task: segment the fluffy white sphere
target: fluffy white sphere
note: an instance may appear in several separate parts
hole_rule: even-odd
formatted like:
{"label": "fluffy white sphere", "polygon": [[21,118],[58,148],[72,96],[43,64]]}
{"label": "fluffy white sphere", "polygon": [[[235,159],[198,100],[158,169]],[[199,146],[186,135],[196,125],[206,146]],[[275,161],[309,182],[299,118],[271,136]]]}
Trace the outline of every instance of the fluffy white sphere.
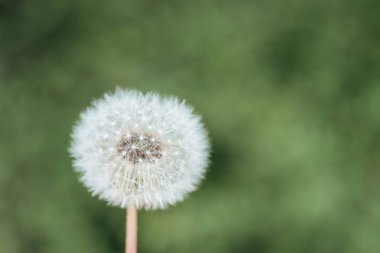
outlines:
{"label": "fluffy white sphere", "polygon": [[134,206],[140,209],[157,209],[166,207],[184,199],[188,193],[195,190],[203,177],[208,164],[209,148],[208,138],[199,116],[195,115],[191,107],[173,97],[161,97],[157,94],[151,93],[144,94],[138,91],[117,89],[114,94],[107,94],[102,98],[94,101],[88,109],[81,113],[80,118],[73,130],[70,152],[74,159],[74,168],[79,172],[81,181],[93,193],[113,205],[123,207]]}

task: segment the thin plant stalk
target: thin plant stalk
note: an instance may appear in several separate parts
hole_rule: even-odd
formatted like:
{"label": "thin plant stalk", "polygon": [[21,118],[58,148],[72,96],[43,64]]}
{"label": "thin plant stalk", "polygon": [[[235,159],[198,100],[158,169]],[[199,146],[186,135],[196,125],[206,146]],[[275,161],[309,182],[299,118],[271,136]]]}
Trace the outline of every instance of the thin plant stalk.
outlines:
{"label": "thin plant stalk", "polygon": [[126,223],[126,242],[125,253],[137,253],[137,211],[136,207],[131,206],[127,208]]}

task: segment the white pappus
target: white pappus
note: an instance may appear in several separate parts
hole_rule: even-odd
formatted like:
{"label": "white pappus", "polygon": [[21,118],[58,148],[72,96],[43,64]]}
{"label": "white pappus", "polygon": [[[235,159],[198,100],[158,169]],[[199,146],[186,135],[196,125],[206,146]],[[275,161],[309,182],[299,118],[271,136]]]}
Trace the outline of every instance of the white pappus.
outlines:
{"label": "white pappus", "polygon": [[155,93],[144,93],[134,90],[117,89],[113,94],[105,94],[102,98],[95,100],[89,108],[80,114],[80,118],[73,130],[70,152],[74,160],[73,164],[83,183],[91,192],[112,205],[124,208],[131,206],[141,209],[161,209],[184,199],[188,193],[194,191],[204,176],[208,161],[210,147],[207,133],[201,121],[200,116],[194,114],[191,107],[174,97],[161,97]]}

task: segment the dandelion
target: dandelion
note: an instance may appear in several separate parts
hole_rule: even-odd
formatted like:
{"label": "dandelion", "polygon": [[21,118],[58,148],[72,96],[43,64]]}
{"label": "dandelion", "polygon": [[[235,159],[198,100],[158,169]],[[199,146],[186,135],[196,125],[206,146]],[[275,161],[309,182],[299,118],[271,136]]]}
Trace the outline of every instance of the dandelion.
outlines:
{"label": "dandelion", "polygon": [[74,160],[75,170],[80,174],[80,179],[92,194],[106,201],[111,205],[123,208],[128,208],[127,227],[130,242],[126,244],[132,247],[129,252],[136,252],[136,209],[143,209],[147,210],[162,209],[181,201],[191,192],[195,190],[204,176],[205,170],[208,164],[209,146],[208,137],[199,116],[195,115],[191,107],[174,97],[161,97],[157,94],[151,93],[144,94],[138,91],[117,89],[114,93],[105,95],[100,99],[94,101],[90,107],[81,114],[80,118],[73,131],[70,152]]}

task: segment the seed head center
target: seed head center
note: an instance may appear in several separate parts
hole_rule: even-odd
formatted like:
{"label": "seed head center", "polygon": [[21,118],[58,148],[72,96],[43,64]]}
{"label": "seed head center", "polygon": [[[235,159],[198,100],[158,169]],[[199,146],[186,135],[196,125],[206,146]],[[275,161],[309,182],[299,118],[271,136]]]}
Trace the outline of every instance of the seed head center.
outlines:
{"label": "seed head center", "polygon": [[131,134],[122,136],[118,144],[117,143],[117,148],[118,152],[122,155],[123,159],[127,160],[135,164],[141,162],[145,161],[149,162],[153,162],[161,158],[162,154],[162,150],[161,143],[157,141],[153,135],[144,133],[143,134],[137,133],[133,133]]}

